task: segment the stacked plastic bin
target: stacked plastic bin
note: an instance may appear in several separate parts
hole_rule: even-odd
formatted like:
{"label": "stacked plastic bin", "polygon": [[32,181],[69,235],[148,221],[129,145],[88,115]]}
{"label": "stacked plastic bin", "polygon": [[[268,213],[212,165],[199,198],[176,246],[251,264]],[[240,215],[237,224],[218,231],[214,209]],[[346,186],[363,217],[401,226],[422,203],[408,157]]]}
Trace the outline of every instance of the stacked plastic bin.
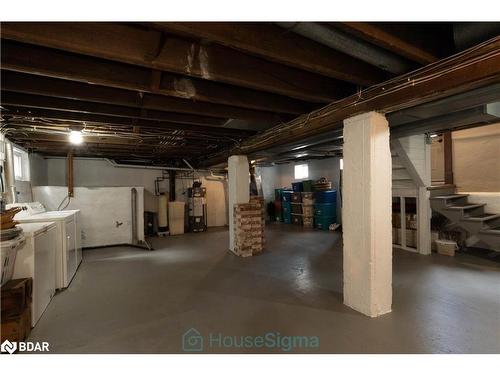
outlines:
{"label": "stacked plastic bin", "polygon": [[292,201],[292,194],[293,192],[288,190],[284,190],[282,194],[282,206],[283,218],[283,222],[288,224],[292,223],[292,209],[291,205]]}
{"label": "stacked plastic bin", "polygon": [[336,204],[337,194],[336,190],[326,190],[322,191],[314,191],[314,227],[318,229],[328,230],[330,225],[336,222]]}
{"label": "stacked plastic bin", "polygon": [[275,215],[275,220],[279,222],[283,222],[283,221],[282,198],[284,189],[275,189],[275,199],[274,203]]}

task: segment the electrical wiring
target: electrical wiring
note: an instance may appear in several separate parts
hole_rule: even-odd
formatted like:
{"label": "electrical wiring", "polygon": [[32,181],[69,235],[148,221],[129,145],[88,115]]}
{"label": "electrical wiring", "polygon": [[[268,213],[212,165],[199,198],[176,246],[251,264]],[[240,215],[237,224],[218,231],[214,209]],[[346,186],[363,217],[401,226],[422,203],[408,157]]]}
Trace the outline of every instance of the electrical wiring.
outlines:
{"label": "electrical wiring", "polygon": [[[69,205],[71,198],[68,193],[68,195],[66,196],[65,196],[58,206],[57,209],[57,211],[59,211],[63,210]],[[61,209],[62,204],[66,201],[67,200],[68,200],[67,204]]]}
{"label": "electrical wiring", "polygon": [[[375,85],[367,89],[363,90],[352,96],[335,102],[321,109],[312,112],[305,116],[301,116],[297,119],[283,125],[279,125],[261,134],[258,141],[253,141],[251,137],[242,148],[243,151],[250,148],[257,147],[279,137],[283,132],[288,131],[292,128],[304,128],[311,121],[331,116],[333,112],[341,110],[351,106],[360,104],[377,99],[384,96],[391,95],[409,87],[419,85],[453,72],[460,70],[491,58],[500,55],[500,50],[494,50],[482,55],[472,58],[468,61],[462,62],[442,72],[430,73],[422,76],[418,76],[425,70],[446,64],[455,57],[454,56],[420,69],[407,75],[405,82],[398,83],[404,77],[398,77],[381,84]],[[488,43],[484,43],[471,50],[468,52],[471,53]],[[369,95],[380,90],[383,90],[380,94]],[[340,106],[337,104],[343,101],[347,103]],[[397,84],[391,88],[391,84]]]}

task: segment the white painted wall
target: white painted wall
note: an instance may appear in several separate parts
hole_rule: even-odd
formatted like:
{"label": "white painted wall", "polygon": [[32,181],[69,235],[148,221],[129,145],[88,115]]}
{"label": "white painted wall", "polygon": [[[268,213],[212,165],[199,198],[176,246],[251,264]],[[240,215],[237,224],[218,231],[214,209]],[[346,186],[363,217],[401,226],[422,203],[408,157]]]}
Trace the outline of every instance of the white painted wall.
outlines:
{"label": "white painted wall", "polygon": [[485,208],[485,212],[489,213],[500,214],[500,192],[460,192],[464,194],[469,194],[468,201],[474,204],[480,204],[484,203],[486,204]]}
{"label": "white painted wall", "polygon": [[260,175],[263,193],[266,202],[274,201],[274,189],[283,187],[290,188],[292,182],[301,181],[294,178],[294,168],[295,164],[300,164],[307,163],[309,166],[309,179],[316,180],[322,177],[326,178],[332,182],[332,187],[338,190],[337,201],[337,212],[338,222],[341,223],[341,206],[339,190],[340,182],[340,158],[330,158],[318,160],[310,160],[303,162],[296,163],[282,164],[270,167],[260,167],[255,171]]}
{"label": "white painted wall", "polygon": [[[144,187],[144,210],[157,212],[157,200],[154,183],[155,179],[161,176],[161,170],[130,168],[117,168],[104,159],[94,159],[74,158],[74,187],[105,187],[138,186]],[[212,181],[206,180],[203,174],[199,176],[203,185],[207,190],[207,223],[209,227],[227,225],[227,182]],[[49,158],[45,160],[47,180],[45,184],[51,186],[66,186],[66,158]],[[176,182],[176,200],[187,202],[187,189],[192,186],[192,180],[178,178]],[[160,184],[160,192],[168,191],[168,179]]]}
{"label": "white painted wall", "polygon": [[42,156],[38,154],[30,154],[29,158],[30,162],[30,168],[31,186],[39,186],[48,185],[48,164],[46,160]]}
{"label": "white painted wall", "polygon": [[[500,123],[452,132],[452,137],[453,155],[452,153],[454,181],[458,192],[485,192],[500,193]],[[435,140],[432,145],[432,182],[444,182],[444,155],[443,144]]]}
{"label": "white painted wall", "polygon": [[[80,209],[83,247],[90,247],[132,243],[132,225],[131,186],[127,187],[74,187],[74,195],[66,209]],[[63,186],[41,186],[33,188],[34,200],[40,202],[49,210],[56,210],[67,195],[67,188]],[[144,211],[144,191],[143,187],[136,186],[137,194],[137,232],[139,240],[144,240],[144,224],[143,217],[140,213]]]}

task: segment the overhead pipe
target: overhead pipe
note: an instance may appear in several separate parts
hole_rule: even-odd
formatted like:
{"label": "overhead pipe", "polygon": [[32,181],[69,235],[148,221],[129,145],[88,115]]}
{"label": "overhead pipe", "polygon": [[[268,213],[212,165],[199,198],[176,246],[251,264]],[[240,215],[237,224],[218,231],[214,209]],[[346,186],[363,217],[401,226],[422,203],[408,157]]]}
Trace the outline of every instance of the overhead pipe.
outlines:
{"label": "overhead pipe", "polygon": [[412,70],[412,65],[404,59],[390,52],[358,39],[348,34],[336,29],[327,26],[312,22],[276,22],[277,25],[310,39],[351,56],[389,72],[399,75]]}
{"label": "overhead pipe", "polygon": [[6,140],[5,145],[5,180],[7,196],[7,203],[17,203],[17,195],[15,183],[14,160],[14,155],[12,143]]}
{"label": "overhead pipe", "polygon": [[132,244],[137,246],[138,242],[137,220],[137,190],[135,187],[131,189],[131,214],[132,218],[131,222],[132,228]]}

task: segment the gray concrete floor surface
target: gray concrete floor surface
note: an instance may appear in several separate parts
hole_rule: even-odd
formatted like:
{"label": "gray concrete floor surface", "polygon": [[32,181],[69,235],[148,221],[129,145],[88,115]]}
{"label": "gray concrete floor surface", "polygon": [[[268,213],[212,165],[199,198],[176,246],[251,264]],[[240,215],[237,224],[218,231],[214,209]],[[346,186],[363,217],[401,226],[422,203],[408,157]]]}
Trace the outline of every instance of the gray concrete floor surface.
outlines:
{"label": "gray concrete floor surface", "polygon": [[[228,232],[225,228],[211,229],[207,232],[153,239],[154,252],[130,247],[109,247],[84,251],[84,259],[70,287],[55,296],[30,336],[29,341],[48,341],[52,353],[183,353],[186,349],[199,351],[201,341],[203,353],[500,353],[500,268],[498,263],[466,254],[449,257],[436,254],[425,256],[394,249],[393,262],[393,312],[377,318],[369,318],[343,305],[342,286],[342,241],[339,233],[303,229],[294,225],[272,224],[266,228],[266,250],[263,254],[248,258],[239,258],[227,252]],[[182,335],[192,327],[203,337],[190,337]]]}

